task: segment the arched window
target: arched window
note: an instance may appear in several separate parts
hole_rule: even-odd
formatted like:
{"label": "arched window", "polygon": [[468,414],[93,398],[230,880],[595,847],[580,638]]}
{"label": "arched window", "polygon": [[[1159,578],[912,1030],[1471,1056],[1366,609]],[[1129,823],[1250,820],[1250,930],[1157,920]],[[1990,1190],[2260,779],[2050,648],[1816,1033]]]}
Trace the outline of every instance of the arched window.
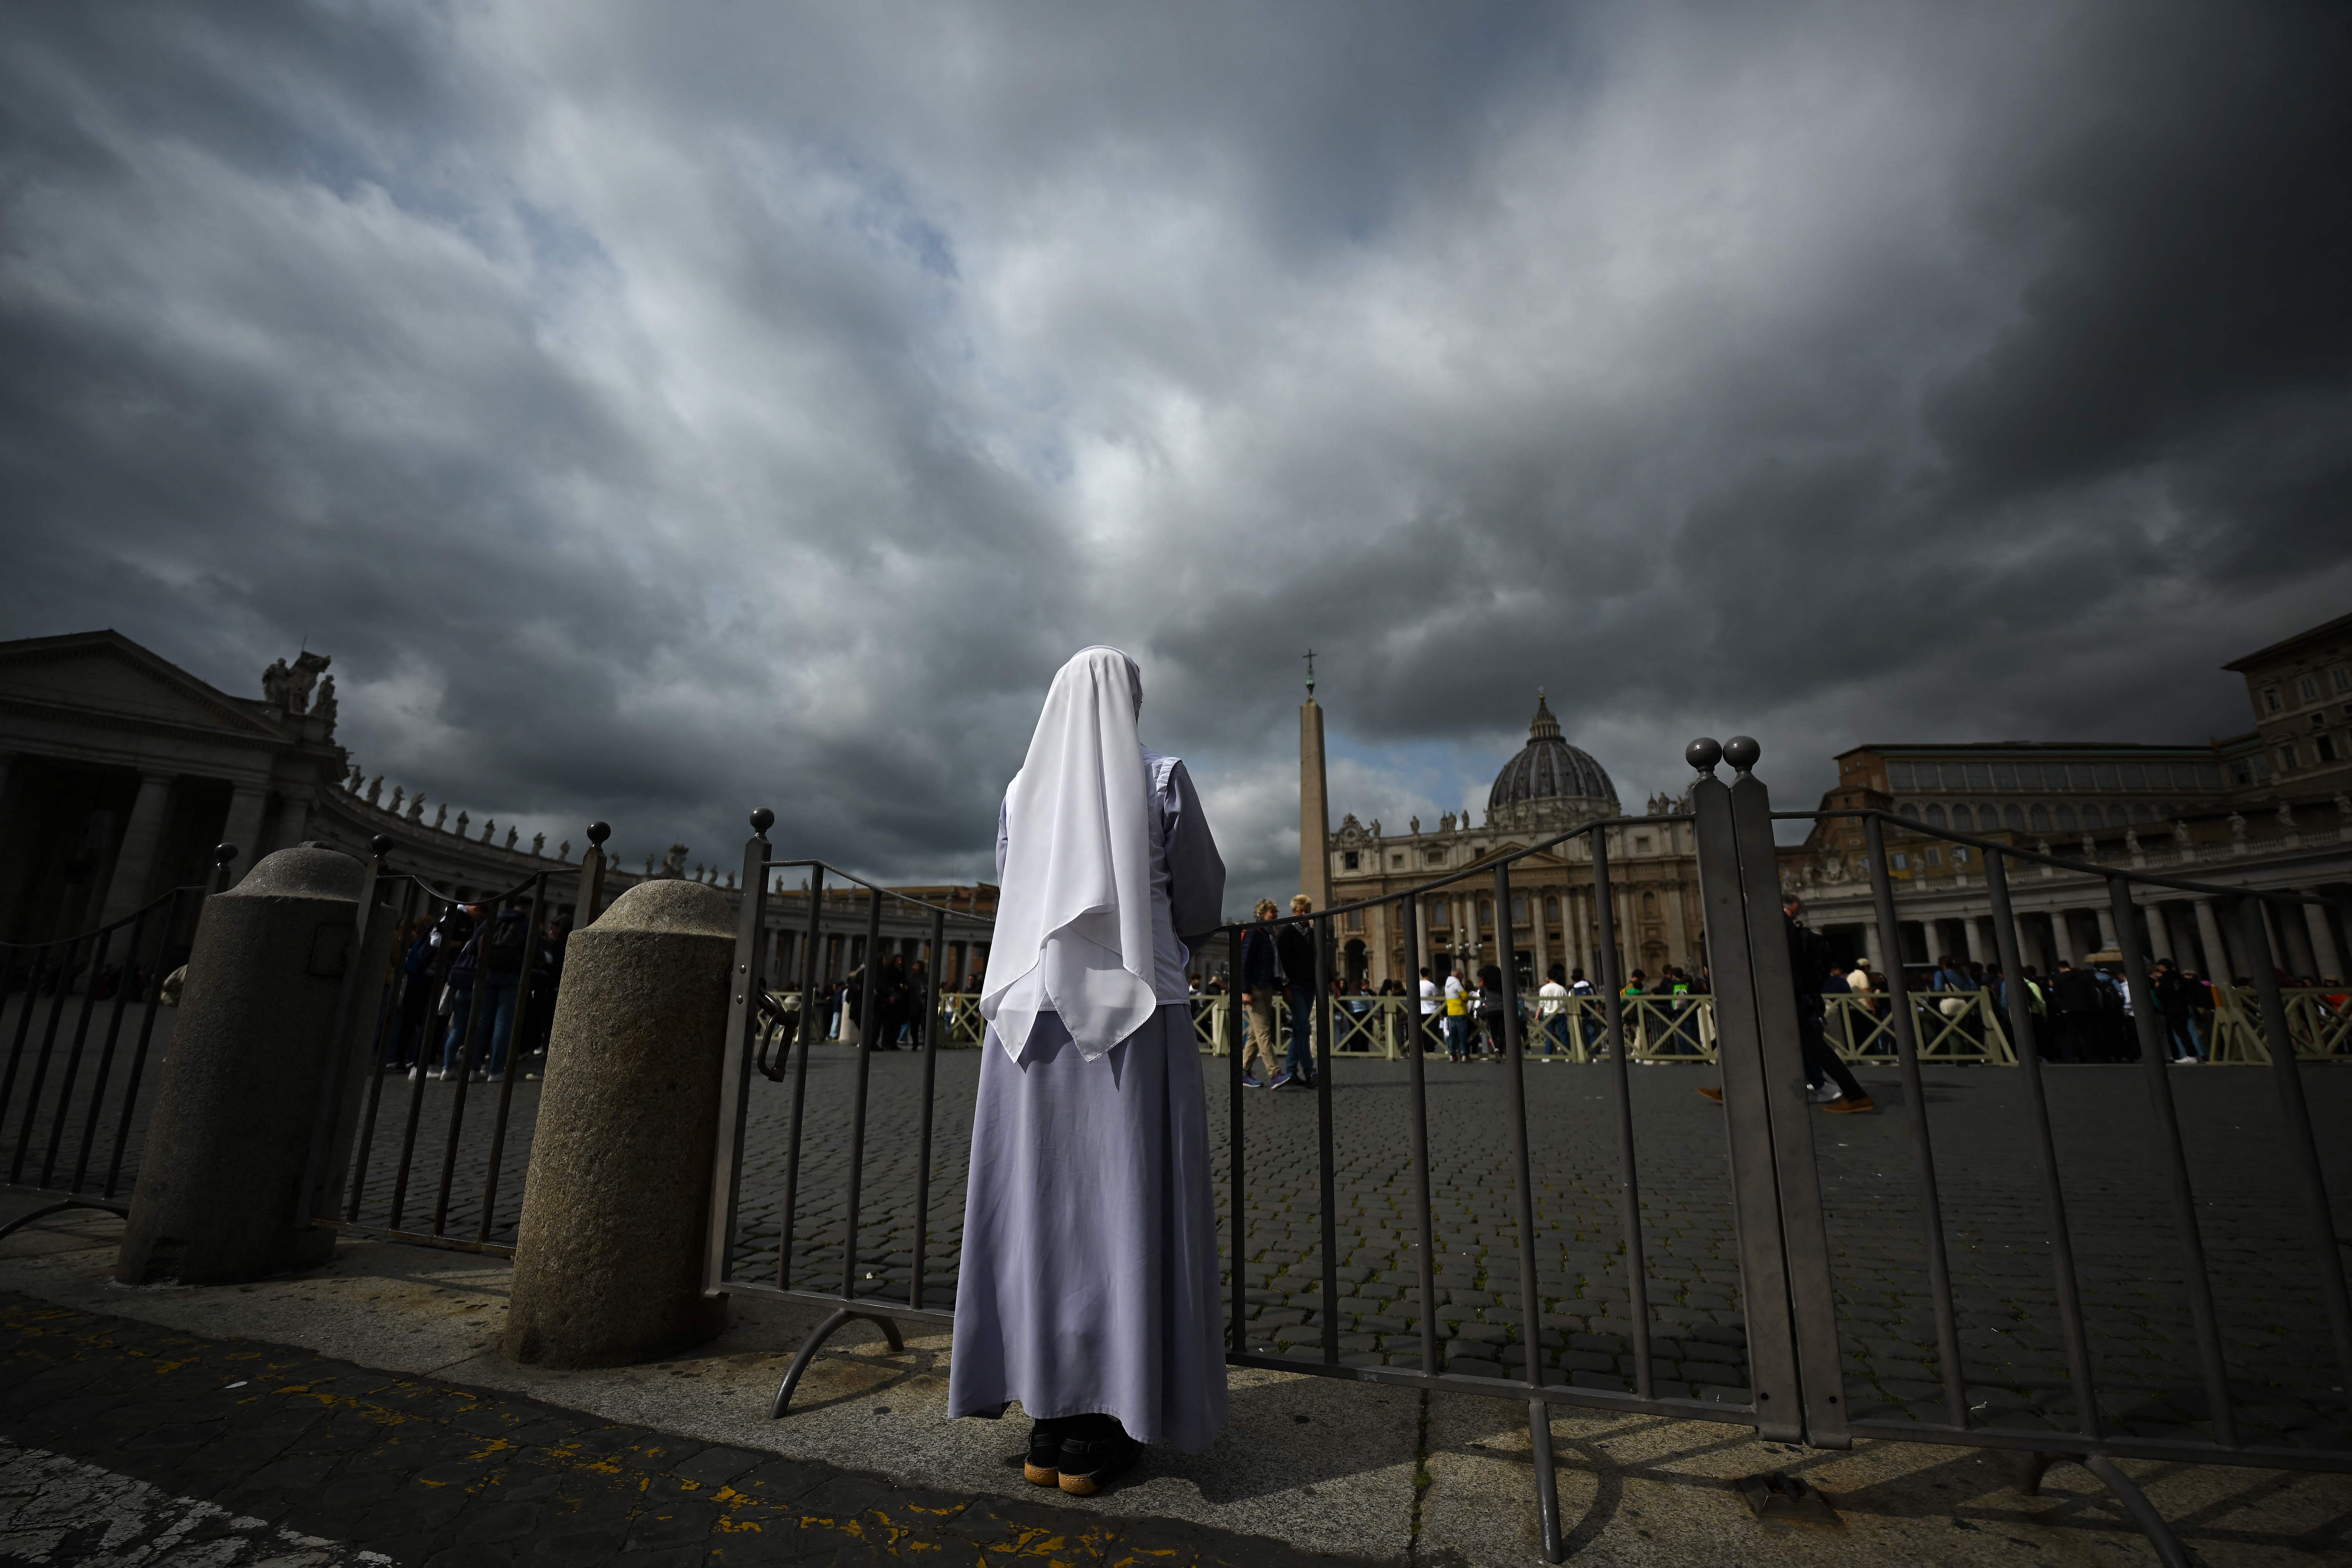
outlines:
{"label": "arched window", "polygon": [[2031,810],[2031,826],[2035,831],[2046,832],[2052,830],[2052,818],[2049,807],[2042,804],[2035,804]]}
{"label": "arched window", "polygon": [[1546,897],[1544,903],[1546,922],[1556,924],[1560,921],[1560,910],[1559,901],[1557,897]]}
{"label": "arched window", "polygon": [[1957,831],[1972,832],[1975,828],[1975,819],[1971,807],[1964,803],[1954,805],[1951,814],[1951,825]]}
{"label": "arched window", "polygon": [[2127,825],[2128,820],[2124,806],[2119,804],[2112,804],[2106,807],[2107,826],[2120,827]]}
{"label": "arched window", "polygon": [[1654,917],[1658,914],[1659,909],[1657,895],[1654,891],[1644,890],[1641,897],[1641,912],[1645,917]]}
{"label": "arched window", "polygon": [[2000,815],[1998,807],[1992,804],[1987,803],[1978,805],[1978,820],[1979,832],[1992,832],[2000,823]]}
{"label": "arched window", "polygon": [[1528,902],[1525,894],[1515,894],[1511,900],[1512,921],[1515,927],[1529,924]]}
{"label": "arched window", "polygon": [[1898,815],[1913,821],[1919,821],[1921,815],[1916,804],[1906,802],[1898,806]]}
{"label": "arched window", "polygon": [[2134,805],[2130,811],[2134,821],[2143,823],[2155,821],[2155,815],[2150,805],[2145,802]]}
{"label": "arched window", "polygon": [[2024,831],[2026,827],[2026,820],[2022,809],[2014,803],[2004,807],[2003,821],[2005,827],[2012,831]]}
{"label": "arched window", "polygon": [[1483,898],[1478,900],[1477,912],[1478,921],[1483,928],[1491,929],[1494,922],[1494,907],[1491,900]]}
{"label": "arched window", "polygon": [[1948,826],[1948,817],[1944,805],[1937,804],[1931,804],[1926,809],[1925,821],[1927,826],[1933,828],[1944,828]]}
{"label": "arched window", "polygon": [[2077,831],[2078,826],[2075,808],[2070,804],[2062,804],[2056,811],[2056,827],[2059,832],[2071,833]]}

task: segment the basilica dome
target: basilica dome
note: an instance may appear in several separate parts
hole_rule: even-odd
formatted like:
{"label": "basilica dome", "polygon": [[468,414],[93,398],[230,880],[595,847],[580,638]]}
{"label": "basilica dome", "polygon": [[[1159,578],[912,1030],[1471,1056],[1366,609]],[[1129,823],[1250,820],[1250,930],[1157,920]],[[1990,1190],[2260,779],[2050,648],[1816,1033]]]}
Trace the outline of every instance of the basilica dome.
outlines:
{"label": "basilica dome", "polygon": [[1622,815],[1609,774],[1588,753],[1568,742],[1540,693],[1526,746],[1501,768],[1492,786],[1486,809],[1490,827],[1562,830],[1594,818]]}

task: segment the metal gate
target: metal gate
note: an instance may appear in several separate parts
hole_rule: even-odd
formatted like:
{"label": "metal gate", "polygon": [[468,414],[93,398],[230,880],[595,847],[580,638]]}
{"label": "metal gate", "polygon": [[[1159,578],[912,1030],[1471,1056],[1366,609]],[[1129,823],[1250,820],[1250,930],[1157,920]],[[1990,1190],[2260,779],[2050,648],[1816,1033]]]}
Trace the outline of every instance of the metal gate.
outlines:
{"label": "metal gate", "polygon": [[[1907,1184],[1887,1169],[1888,1192],[1915,1208],[1926,1317],[1918,1352],[1936,1363],[1939,1409],[1854,1412],[1839,1275],[1853,1272],[1853,1247],[1835,1247],[1807,1080],[1808,1029],[1794,982],[1773,826],[1776,815],[1754,770],[1759,748],[1745,738],[1692,742],[1688,811],[1590,823],[1385,898],[1319,911],[1313,1140],[1318,1241],[1311,1288],[1291,1298],[1302,1331],[1290,1350],[1253,1345],[1245,1135],[1253,1119],[1238,1045],[1226,1050],[1225,1253],[1231,1261],[1228,1363],[1513,1400],[1528,1413],[1543,1549],[1556,1562],[1564,1549],[1547,1412],[1561,1405],[1729,1423],[1777,1441],[1844,1449],[1856,1436],[2021,1450],[2037,1469],[2057,1457],[2081,1460],[2111,1489],[2169,1563],[2188,1561],[2178,1541],[2113,1458],[2135,1457],[2291,1468],[2352,1469],[2343,1389],[2352,1387],[2352,1346],[2337,1231],[2296,1058],[2258,912],[2246,916],[2278,1122],[2254,1135],[2288,1152],[2301,1246],[2281,1262],[2282,1278],[2317,1300],[2342,1380],[2291,1441],[2252,1431],[2233,1415],[2246,1391],[2236,1384],[2132,911],[2135,889],[2154,886],[2240,898],[2239,890],[2040,857],[1992,840],[1900,825],[1982,852],[2005,974],[2021,975],[2003,863],[2033,860],[2105,877],[2124,946],[2150,1122],[2145,1146],[2163,1173],[2177,1289],[2192,1321],[2205,1402],[2185,1436],[2103,1406],[2042,1064],[2022,988],[2010,986],[2007,1019],[2016,1058],[1979,1052],[1985,1066],[1939,1068],[2018,1086],[2022,1110],[1999,1125],[2033,1149],[2042,1234],[2016,1239],[2045,1258],[2070,1408],[1994,1413],[1974,1392],[1955,1285],[1917,1028],[1898,963],[1887,966],[1898,1082],[1882,1139],[1908,1156]],[[1440,1310],[1426,1028],[1404,1053],[1412,1186],[1413,1333],[1364,1348],[1366,1317],[1342,1298],[1339,1204],[1329,985],[1334,921],[1377,902],[1403,906],[1453,884],[1491,882],[1496,910],[1510,910],[1513,867],[1534,854],[1570,851],[1591,865],[1605,1027],[1598,1062],[1567,1070],[1604,1075],[1615,1149],[1616,1268],[1606,1287],[1625,1310],[1618,1387],[1570,1373],[1555,1324],[1570,1303],[1538,1248],[1539,1178],[1530,1139],[1529,1067],[1510,917],[1496,921],[1502,1122],[1510,1184],[1507,1249],[1517,1279],[1491,1287],[1485,1343],[1499,1342],[1500,1376],[1448,1370],[1459,1337]],[[933,1185],[938,1001],[935,974],[918,1094],[914,1206],[877,1243],[866,1205],[871,1052],[861,1045],[839,1121],[805,1125],[809,1059],[817,1038],[810,973],[787,1045],[792,1083],[780,1194],[744,1159],[755,1068],[772,1081],[786,1076],[758,933],[769,871],[819,862],[772,860],[763,808],[747,847],[705,1289],[776,1295],[835,1309],[801,1349],[775,1397],[778,1416],[822,1342],[853,1318],[873,1321],[899,1349],[899,1324],[951,1327],[928,1250],[937,1207],[961,1198]],[[1660,1366],[1636,1113],[1660,1080],[1694,1088],[1707,1073],[1632,1074],[1611,861],[1632,828],[1685,829],[1695,853],[1711,980],[1744,1383],[1699,1391]],[[823,1216],[822,1246],[810,1247],[803,1159],[816,1143],[846,1144],[842,1205]],[[1880,812],[1852,812],[1865,821],[1877,919],[1886,952],[1901,952]],[[1221,938],[1238,976],[1244,927],[1189,938],[1195,949]],[[1422,967],[1415,921],[1401,921],[1408,977]],[[1227,1039],[1240,1042],[1247,1025],[1238,994],[1228,998]],[[887,890],[869,887],[872,931]],[[773,1270],[750,1266],[772,1243]]]}

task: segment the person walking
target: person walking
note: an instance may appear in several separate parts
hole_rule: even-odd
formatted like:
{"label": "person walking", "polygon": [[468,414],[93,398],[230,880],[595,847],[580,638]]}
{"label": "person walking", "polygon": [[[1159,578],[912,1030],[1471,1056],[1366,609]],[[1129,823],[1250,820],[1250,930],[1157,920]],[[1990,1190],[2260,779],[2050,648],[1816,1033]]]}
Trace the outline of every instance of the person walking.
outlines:
{"label": "person walking", "polygon": [[2062,958],[2050,984],[2050,1001],[2053,1017],[2053,1034],[2056,1059],[2064,1064],[2093,1060],[2103,1004],[2099,984],[2092,975]]}
{"label": "person walking", "polygon": [[998,917],[979,1010],[987,1024],[976,1100],[949,1379],[949,1415],[995,1418],[1015,1399],[1032,1422],[1023,1462],[1026,1480],[1090,1496],[1134,1464],[1139,1445],[1164,1443],[1193,1454],[1208,1447],[1228,1416],[1216,1219],[1202,1081],[1185,997],[1188,952],[1176,932],[1208,931],[1220,921],[1225,872],[1184,763],[1142,747],[1137,732],[1142,682],[1133,661],[1113,648],[1087,648],[1055,674],[1024,761],[1000,806]]}
{"label": "person walking", "polygon": [[1419,1006],[1414,1048],[1425,1056],[1433,1041],[1433,1031],[1439,1026],[1434,1021],[1441,1016],[1441,1002],[1439,989],[1430,967],[1424,965],[1419,969],[1417,985]]}
{"label": "person walking", "polygon": [[[1834,1083],[1840,1094],[1823,1108],[1832,1114],[1857,1114],[1875,1111],[1875,1103],[1826,1040],[1822,985],[1831,963],[1826,942],[1802,922],[1803,905],[1799,896],[1789,894],[1782,902],[1783,925],[1804,1068],[1808,1083],[1816,1081],[1816,1074]],[[1720,1087],[1703,1087],[1698,1092],[1719,1104],[1724,1097]]]}
{"label": "person walking", "polygon": [[1547,971],[1545,982],[1538,992],[1538,1010],[1539,1025],[1544,1039],[1544,1059],[1549,1063],[1569,1050],[1567,1009],[1570,994],[1564,964],[1554,963]]}
{"label": "person walking", "polygon": [[1486,1043],[1488,1061],[1499,1060],[1507,1054],[1507,1026],[1502,971],[1496,964],[1490,963],[1482,966],[1479,974],[1479,1024]]}
{"label": "person walking", "polygon": [[1449,969],[1444,990],[1444,1022],[1449,1060],[1458,1062],[1467,1059],[1468,1009],[1465,988],[1458,970]]}
{"label": "person walking", "polygon": [[[1259,899],[1255,908],[1256,922],[1244,931],[1239,984],[1248,1025],[1244,1058],[1244,1087],[1258,1088],[1275,1082],[1280,1071],[1276,1047],[1275,998],[1282,984],[1274,929],[1279,909],[1271,899]],[[1253,1058],[1263,1066],[1263,1077],[1252,1068]]]}
{"label": "person walking", "polygon": [[474,941],[478,955],[477,1005],[484,1008],[488,1030],[487,1066],[470,1067],[478,1082],[504,1075],[516,1020],[516,1004],[523,966],[531,957],[536,940],[527,910],[509,905],[499,909]]}
{"label": "person walking", "polygon": [[1285,1069],[1269,1084],[1273,1089],[1314,1087],[1317,1072],[1315,1048],[1320,1021],[1314,979],[1316,973],[1316,945],[1319,938],[1313,922],[1304,918],[1312,910],[1312,901],[1302,893],[1290,900],[1292,920],[1283,924],[1275,934],[1277,960],[1283,975],[1288,1016],[1289,1054]]}

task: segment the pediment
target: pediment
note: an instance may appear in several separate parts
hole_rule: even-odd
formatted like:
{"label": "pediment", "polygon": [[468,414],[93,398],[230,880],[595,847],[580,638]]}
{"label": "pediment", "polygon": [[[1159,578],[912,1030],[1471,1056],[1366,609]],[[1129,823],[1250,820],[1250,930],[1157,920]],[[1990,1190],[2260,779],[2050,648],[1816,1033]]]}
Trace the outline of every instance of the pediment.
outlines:
{"label": "pediment", "polygon": [[242,737],[263,736],[284,740],[283,732],[232,698],[117,634],[109,632],[0,644],[0,700],[32,703],[179,727],[203,729]]}

